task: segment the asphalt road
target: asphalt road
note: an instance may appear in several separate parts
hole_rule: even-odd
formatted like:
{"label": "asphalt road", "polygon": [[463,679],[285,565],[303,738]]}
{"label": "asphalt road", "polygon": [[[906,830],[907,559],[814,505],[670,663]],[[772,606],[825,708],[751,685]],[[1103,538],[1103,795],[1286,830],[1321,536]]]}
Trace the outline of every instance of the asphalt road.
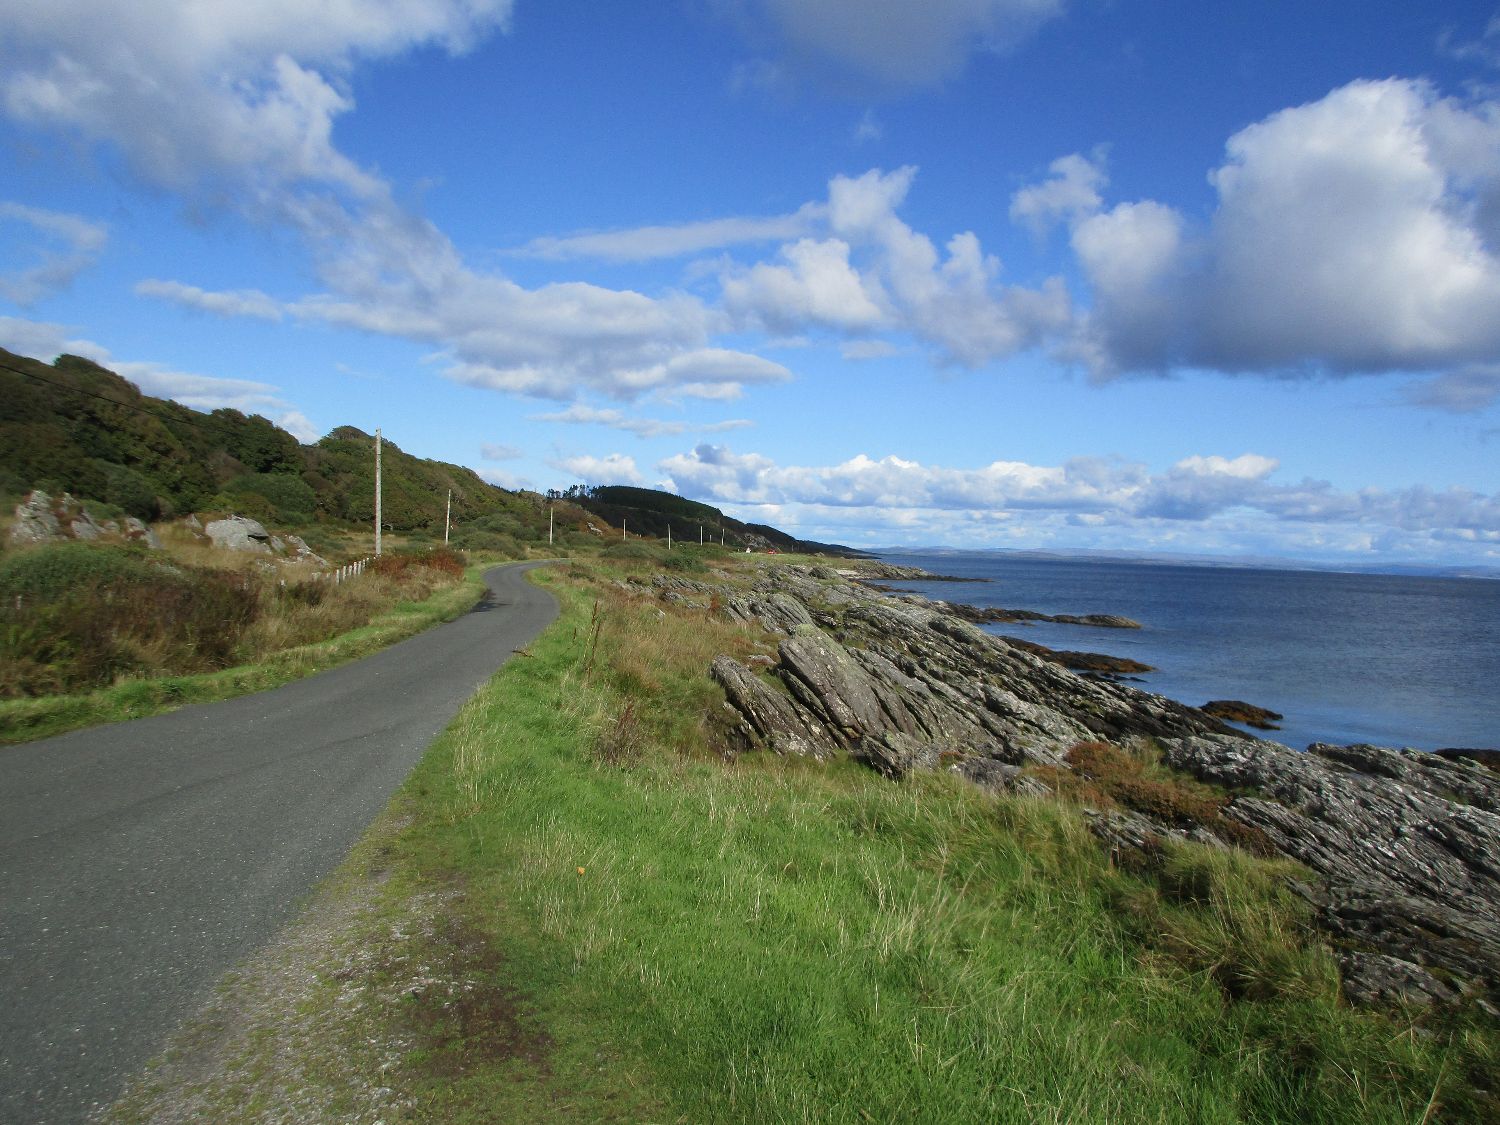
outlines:
{"label": "asphalt road", "polygon": [[337,865],[458,708],[517,649],[529,642],[558,612],[552,595],[524,580],[524,564],[488,571],[489,594],[472,612],[363,660],[266,692],[0,750],[0,1121],[21,1125],[81,1121],[95,1105],[112,1101],[182,1019],[202,1005],[221,976],[287,923],[314,884]]}

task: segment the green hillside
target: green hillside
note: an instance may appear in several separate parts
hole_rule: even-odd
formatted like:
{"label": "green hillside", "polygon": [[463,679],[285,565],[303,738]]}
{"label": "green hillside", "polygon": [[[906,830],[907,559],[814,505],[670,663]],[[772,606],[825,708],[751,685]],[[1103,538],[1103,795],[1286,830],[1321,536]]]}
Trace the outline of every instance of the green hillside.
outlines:
{"label": "green hillside", "polygon": [[[371,526],[374,516],[374,436],[344,425],[307,446],[263,417],[225,408],[206,413],[144,394],[131,382],[87,359],[65,354],[50,365],[0,349],[0,497],[18,497],[35,488],[92,501],[149,522],[197,512],[233,511],[284,528]],[[621,486],[575,487],[546,495],[509,491],[490,484],[466,467],[414,457],[382,438],[382,525],[387,531],[440,536],[450,489],[455,546],[506,550],[517,542],[546,540],[550,515],[559,544],[598,538],[602,523],[637,536],[695,541],[698,536],[736,548],[855,555],[847,548],[799,540],[774,528],[734,520],[716,508],[661,491]]]}
{"label": "green hillside", "polygon": [[[287,528],[320,524],[369,526],[374,514],[374,438],[356,428],[340,427],[313,445],[304,445],[265,418],[226,408],[204,413],[143,393],[126,379],[88,360],[64,354],[51,365],[0,350],[0,493],[15,497],[35,488],[97,501],[149,522],[196,511],[231,510]],[[408,455],[388,439],[382,442],[383,525],[391,531],[441,533],[450,488],[454,526],[471,539],[502,536],[534,540],[547,534],[546,502],[540,495],[510,492],[487,483],[468,468]],[[556,513],[563,531],[582,530],[587,517],[569,504]]]}

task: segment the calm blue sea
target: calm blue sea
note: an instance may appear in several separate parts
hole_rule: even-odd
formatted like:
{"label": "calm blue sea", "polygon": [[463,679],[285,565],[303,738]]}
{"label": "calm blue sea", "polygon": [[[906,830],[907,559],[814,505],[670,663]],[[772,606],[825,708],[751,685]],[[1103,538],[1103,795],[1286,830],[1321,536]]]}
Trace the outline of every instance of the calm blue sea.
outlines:
{"label": "calm blue sea", "polygon": [[1299,748],[1316,741],[1394,746],[1500,748],[1500,581],[1028,558],[997,553],[882,553],[887,562],[920,566],[934,573],[988,578],[988,583],[892,583],[935,599],[1057,613],[1114,613],[1142,622],[1141,631],[1049,624],[987,626],[991,632],[1012,634],[1055,648],[1081,649],[1136,659],[1159,669],[1141,677],[1137,686],[1196,706],[1215,699],[1238,699],[1283,713],[1282,730],[1265,736]]}

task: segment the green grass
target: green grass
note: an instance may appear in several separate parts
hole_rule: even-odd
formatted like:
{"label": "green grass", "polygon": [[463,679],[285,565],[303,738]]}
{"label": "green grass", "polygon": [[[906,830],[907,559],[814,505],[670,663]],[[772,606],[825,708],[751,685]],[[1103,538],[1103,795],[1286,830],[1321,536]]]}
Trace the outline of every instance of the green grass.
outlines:
{"label": "green grass", "polygon": [[1496,1063],[1495,1030],[1465,1017],[1396,1017],[1351,1011],[1338,1000],[1335,969],[1284,884],[1290,869],[1242,854],[1168,847],[1155,871],[1116,869],[1074,808],[1057,800],[992,797],[942,774],[892,783],[846,761],[827,768],[755,755],[728,762],[708,754],[718,699],[703,675],[703,652],[753,650],[754,634],[589,589],[578,566],[547,577],[564,599],[563,617],[468,704],[395,799],[410,824],[393,845],[396,866],[412,884],[458,888],[457,940],[429,942],[427,955],[477,958],[481,991],[510,1022],[426,1013],[417,999],[389,1011],[392,1026],[426,1028],[394,1078],[415,1100],[414,1120],[472,1121],[1397,1122],[1482,1119],[1496,1108],[1471,1089]]}
{"label": "green grass", "polygon": [[364,625],[329,639],[272,652],[251,663],[207,673],[129,679],[100,690],[0,701],[0,745],[17,743],[94,725],[160,713],[190,703],[212,702],[267,689],[367,655],[469,610],[483,594],[482,572],[492,563],[471,566],[461,583],[437,590],[422,601],[398,601]]}

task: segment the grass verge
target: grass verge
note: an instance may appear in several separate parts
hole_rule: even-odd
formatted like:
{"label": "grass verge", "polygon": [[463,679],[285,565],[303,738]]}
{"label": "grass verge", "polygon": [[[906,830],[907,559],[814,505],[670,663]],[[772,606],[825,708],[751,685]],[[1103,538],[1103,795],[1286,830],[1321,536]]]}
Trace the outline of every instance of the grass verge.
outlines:
{"label": "grass verge", "polygon": [[274,652],[253,663],[207,673],[132,679],[95,691],[0,701],[0,745],[14,744],[95,725],[156,714],[188,704],[212,702],[271,688],[367,655],[442,622],[456,618],[471,608],[485,592],[481,575],[491,564],[470,566],[460,583],[437,590],[422,601],[399,601],[365,625],[327,640]]}
{"label": "grass verge", "polygon": [[[1499,1059],[1495,1029],[1470,1015],[1353,1012],[1339,1001],[1335,968],[1284,885],[1290,869],[1240,852],[1169,846],[1152,872],[1116,868],[1067,801],[992,796],[940,774],[893,783],[845,760],[826,767],[757,755],[726,761],[707,752],[719,700],[703,674],[707,653],[752,654],[766,639],[694,609],[669,612],[596,577],[603,563],[545,574],[564,602],[561,619],[469,702],[392,802],[393,828],[380,843],[384,904],[331,949],[309,976],[294,1019],[271,1020],[236,1075],[197,1088],[223,1121],[288,1119],[287,1097],[328,1108],[313,1115],[350,1121],[975,1122],[1421,1122],[1495,1119],[1481,1088]],[[299,1061],[289,1091],[271,1062],[276,1052]],[[359,1089],[385,1091],[378,1107],[349,1101]]]}

